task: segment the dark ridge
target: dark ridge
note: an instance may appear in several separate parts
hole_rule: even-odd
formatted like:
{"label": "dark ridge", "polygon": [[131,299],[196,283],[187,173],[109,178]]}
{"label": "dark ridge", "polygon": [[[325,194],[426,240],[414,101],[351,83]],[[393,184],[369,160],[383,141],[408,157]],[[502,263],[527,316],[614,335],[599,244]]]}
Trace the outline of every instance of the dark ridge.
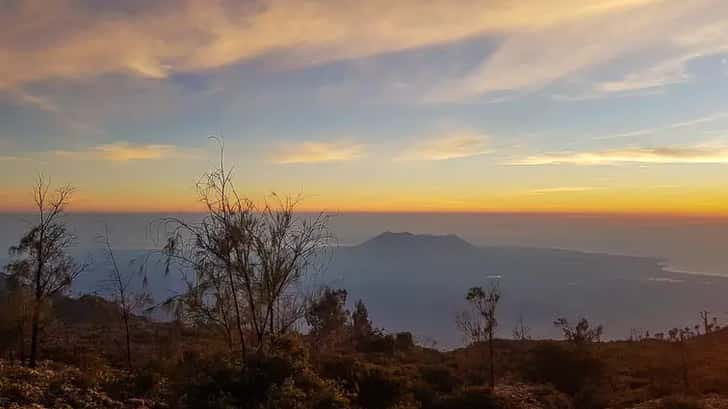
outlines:
{"label": "dark ridge", "polygon": [[437,249],[441,251],[463,251],[472,250],[476,248],[475,246],[458,236],[452,234],[442,235],[415,234],[408,232],[390,232],[389,231],[380,234],[356,247],[362,248],[375,249],[389,249],[401,251],[406,250],[418,250]]}

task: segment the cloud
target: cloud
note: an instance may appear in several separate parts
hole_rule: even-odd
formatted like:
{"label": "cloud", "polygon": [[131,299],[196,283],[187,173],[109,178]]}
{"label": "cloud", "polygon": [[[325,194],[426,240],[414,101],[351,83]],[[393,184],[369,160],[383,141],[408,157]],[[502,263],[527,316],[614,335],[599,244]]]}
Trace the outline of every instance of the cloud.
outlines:
{"label": "cloud", "polygon": [[57,156],[69,158],[77,160],[98,160],[120,162],[144,160],[157,160],[178,157],[188,157],[190,154],[183,152],[173,145],[161,144],[132,144],[125,142],[115,142],[117,143],[99,145],[83,150],[70,151],[68,150],[58,150],[52,152]]}
{"label": "cloud", "polygon": [[658,0],[552,0],[501,1],[465,0],[454,4],[448,0],[421,2],[416,0],[388,1],[323,0],[302,2],[295,0],[263,0],[255,2],[240,2],[221,0],[185,0],[177,2],[136,2],[128,4],[65,1],[42,2],[26,0],[4,7],[0,19],[3,34],[0,38],[0,88],[52,78],[76,79],[107,73],[122,73],[149,78],[164,78],[175,72],[187,72],[213,68],[272,54],[283,55],[288,64],[305,65],[362,57],[448,43],[482,35],[509,35],[514,32],[532,31],[630,8]]}
{"label": "cloud", "polygon": [[595,87],[596,91],[602,93],[627,92],[632,91],[656,88],[687,82],[690,78],[686,71],[686,60],[682,58],[670,60],[644,70],[628,74],[623,79],[615,81],[609,81],[598,83]]}
{"label": "cloud", "polygon": [[651,277],[647,279],[648,281],[666,283],[674,284],[677,283],[682,283],[686,280],[677,279],[666,277]]}
{"label": "cloud", "polygon": [[645,164],[724,164],[728,163],[728,147],[696,146],[698,147],[667,147],[645,148],[633,148],[588,152],[572,152],[530,156],[510,163],[516,165],[556,165],[560,164],[579,165],[607,165],[624,163]]}
{"label": "cloud", "polygon": [[694,59],[728,52],[728,24],[724,20],[707,24],[700,24],[698,28],[692,27],[688,30],[678,30],[678,34],[668,37],[673,53],[671,57],[645,69],[629,73],[620,80],[603,82],[596,85],[596,90],[603,93],[621,92],[662,87],[686,82],[691,79],[687,71],[687,64]]}
{"label": "cloud", "polygon": [[346,142],[318,142],[306,141],[308,142],[282,144],[278,147],[278,151],[271,158],[274,163],[281,164],[305,164],[348,161],[353,160],[362,155],[364,151],[364,145]]}
{"label": "cloud", "polygon": [[684,128],[691,127],[728,118],[728,112],[716,112],[695,118],[676,122],[661,126],[639,129],[618,134],[595,137],[594,140],[602,140],[622,138],[635,137],[653,134],[658,132]]}
{"label": "cloud", "polygon": [[[622,79],[595,85],[598,90],[612,92],[654,88],[688,80],[685,64],[692,59],[727,51],[728,43],[724,4],[719,0],[697,0],[692,2],[626,2],[605,12],[595,13],[577,21],[564,21],[559,24],[527,30],[517,30],[507,33],[494,52],[484,58],[481,64],[463,76],[453,78],[435,87],[425,99],[429,102],[457,102],[471,99],[492,92],[539,89],[558,81],[582,75],[585,71],[625,57],[641,56],[645,67],[626,74]],[[711,27],[703,31],[695,27]]]}
{"label": "cloud", "polygon": [[433,138],[416,143],[407,149],[396,158],[400,160],[445,160],[462,158],[480,155],[488,153],[487,141],[487,137],[468,131],[463,131],[435,138]]}
{"label": "cloud", "polygon": [[535,194],[543,194],[562,193],[566,193],[581,192],[595,190],[595,187],[587,186],[564,186],[562,187],[555,187],[534,189],[529,191],[528,193]]}
{"label": "cloud", "polygon": [[18,157],[19,156],[14,156],[0,155],[0,162],[12,161],[16,161],[27,160],[26,158]]}
{"label": "cloud", "polygon": [[15,93],[18,99],[23,103],[48,112],[55,113],[59,113],[60,111],[57,105],[51,100],[42,96],[30,94],[22,90],[17,90]]}

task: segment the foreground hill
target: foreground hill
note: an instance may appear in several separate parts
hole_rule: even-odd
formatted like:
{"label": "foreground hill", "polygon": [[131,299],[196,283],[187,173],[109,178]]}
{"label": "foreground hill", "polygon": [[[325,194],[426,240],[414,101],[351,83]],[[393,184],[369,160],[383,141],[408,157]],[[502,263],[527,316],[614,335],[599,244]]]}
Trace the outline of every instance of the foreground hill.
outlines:
{"label": "foreground hill", "polygon": [[185,408],[418,409],[725,409],[728,384],[728,328],[680,342],[650,338],[641,340],[579,344],[567,341],[498,339],[495,343],[495,366],[498,384],[492,393],[484,384],[484,369],[489,365],[483,343],[445,352],[413,344],[409,337],[377,332],[357,338],[346,323],[329,339],[318,339],[295,331],[280,339],[274,348],[251,354],[243,365],[217,333],[209,328],[135,318],[132,329],[134,370],[125,370],[118,318],[113,304],[92,295],[76,299],[61,297],[54,300],[52,320],[45,328],[41,355],[49,360],[33,370],[20,367],[12,350],[0,350],[0,408],[75,407],[98,408]]}

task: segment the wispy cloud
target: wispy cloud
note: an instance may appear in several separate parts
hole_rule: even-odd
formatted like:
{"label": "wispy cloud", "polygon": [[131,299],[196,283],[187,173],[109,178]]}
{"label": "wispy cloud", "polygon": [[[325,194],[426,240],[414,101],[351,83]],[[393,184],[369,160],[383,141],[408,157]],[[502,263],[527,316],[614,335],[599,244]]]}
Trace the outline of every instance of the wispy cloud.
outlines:
{"label": "wispy cloud", "polygon": [[595,137],[594,140],[601,140],[634,137],[648,135],[664,131],[691,127],[728,118],[728,112],[715,112],[699,117],[671,123],[661,126],[646,128],[610,135]]}
{"label": "wispy cloud", "polygon": [[687,71],[687,64],[694,59],[728,52],[728,23],[722,18],[715,22],[696,24],[688,28],[684,26],[677,29],[675,33],[666,37],[672,51],[666,59],[644,69],[628,74],[620,80],[604,82],[596,85],[597,91],[606,93],[621,92],[662,87],[675,84],[683,83],[691,79]]}
{"label": "wispy cloud", "polygon": [[0,162],[14,161],[29,160],[26,158],[16,156],[0,155]]}
{"label": "wispy cloud", "polygon": [[510,163],[516,165],[556,165],[560,164],[579,165],[607,165],[624,163],[647,164],[724,164],[728,163],[728,147],[696,146],[698,147],[672,147],[632,148],[587,152],[569,152],[530,156]]}
{"label": "wispy cloud", "polygon": [[[626,9],[656,0],[551,0],[506,1],[496,6],[486,0],[464,0],[455,5],[449,0],[421,2],[416,0],[349,2],[322,0],[301,3],[295,0],[263,0],[255,3],[199,0],[158,3],[139,2],[129,6],[104,6],[101,10],[69,0],[50,2],[22,1],[1,13],[0,24],[5,28],[0,43],[0,56],[4,62],[0,77],[0,87],[53,78],[77,78],[112,72],[120,72],[148,78],[164,78],[174,72],[185,72],[219,67],[239,61],[275,53],[286,55],[297,64],[312,64],[367,56],[453,42],[475,36],[529,31]],[[33,38],[32,44],[25,46],[24,41]]]}
{"label": "wispy cloud", "polygon": [[629,74],[620,80],[601,82],[595,86],[596,92],[603,93],[628,92],[639,90],[652,89],[685,82],[689,80],[689,76],[686,71],[686,58],[680,57],[676,59],[663,62],[655,66]]}
{"label": "wispy cloud", "polygon": [[[606,94],[656,88],[689,80],[686,64],[694,59],[724,52],[728,49],[728,26],[725,22],[725,12],[705,13],[705,10],[719,10],[720,0],[697,0],[693,2],[626,2],[605,12],[594,14],[577,21],[568,21],[530,30],[516,30],[507,34],[494,52],[484,58],[481,64],[463,76],[455,77],[436,87],[425,99],[429,102],[458,102],[494,92],[540,89],[557,81],[582,75],[586,71],[627,56],[643,54],[642,65],[632,72],[628,72],[620,79],[596,84],[592,90]],[[703,30],[695,27],[710,27]]]}
{"label": "wispy cloud", "polygon": [[131,144],[127,142],[117,142],[110,144],[106,144],[95,146],[82,150],[61,150],[53,151],[54,155],[80,160],[101,160],[117,162],[121,162],[143,160],[157,160],[175,157],[189,157],[189,152],[184,152],[174,145],[162,144]]}
{"label": "wispy cloud", "polygon": [[300,143],[292,143],[280,144],[271,158],[274,163],[283,164],[305,164],[348,161],[353,160],[362,155],[365,149],[364,145],[356,143],[346,142],[316,142],[308,141]]}
{"label": "wispy cloud", "polygon": [[533,194],[542,194],[565,193],[569,193],[590,191],[596,189],[596,187],[588,186],[563,186],[559,187],[542,188],[530,190],[529,189],[528,193]]}
{"label": "wispy cloud", "polygon": [[399,155],[396,159],[403,160],[445,160],[462,158],[480,155],[488,153],[487,137],[470,131],[462,131],[449,134],[435,138],[431,138],[414,144]]}
{"label": "wispy cloud", "polygon": [[48,112],[55,113],[59,113],[59,109],[57,105],[51,100],[47,98],[38,95],[34,95],[22,90],[18,90],[14,93],[18,98],[23,103]]}

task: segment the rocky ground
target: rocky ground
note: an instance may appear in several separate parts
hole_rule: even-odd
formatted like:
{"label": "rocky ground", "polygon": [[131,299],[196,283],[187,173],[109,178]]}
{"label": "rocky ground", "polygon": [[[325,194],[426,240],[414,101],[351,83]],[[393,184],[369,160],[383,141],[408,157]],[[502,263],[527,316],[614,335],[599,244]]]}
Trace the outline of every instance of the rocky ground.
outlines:
{"label": "rocky ground", "polygon": [[569,399],[564,395],[549,387],[538,385],[514,384],[512,385],[498,385],[495,390],[495,394],[500,398],[507,403],[509,408],[516,409],[571,409]]}
{"label": "rocky ground", "polygon": [[[35,409],[50,408],[67,409],[74,408],[97,409],[150,409],[165,408],[161,404],[128,396],[129,379],[125,372],[104,366],[90,367],[82,369],[50,362],[42,362],[37,369],[31,369],[0,360],[0,409]],[[508,409],[574,409],[567,397],[548,386],[516,383],[498,385],[494,393]],[[647,401],[628,409],[728,409],[728,396],[707,395],[698,397],[672,397]]]}
{"label": "rocky ground", "polygon": [[16,409],[23,408],[64,408],[85,408],[90,409],[103,408],[126,409],[142,409],[151,407],[150,403],[139,399],[130,398],[122,399],[110,397],[108,393],[102,390],[101,386],[109,387],[123,380],[124,376],[123,372],[102,368],[82,370],[76,368],[52,364],[47,362],[41,363],[37,369],[30,369],[0,361],[0,408]]}
{"label": "rocky ground", "polygon": [[728,409],[728,397],[715,395],[707,395],[709,396],[695,397],[677,397],[658,399],[645,402],[631,408],[629,409]]}

